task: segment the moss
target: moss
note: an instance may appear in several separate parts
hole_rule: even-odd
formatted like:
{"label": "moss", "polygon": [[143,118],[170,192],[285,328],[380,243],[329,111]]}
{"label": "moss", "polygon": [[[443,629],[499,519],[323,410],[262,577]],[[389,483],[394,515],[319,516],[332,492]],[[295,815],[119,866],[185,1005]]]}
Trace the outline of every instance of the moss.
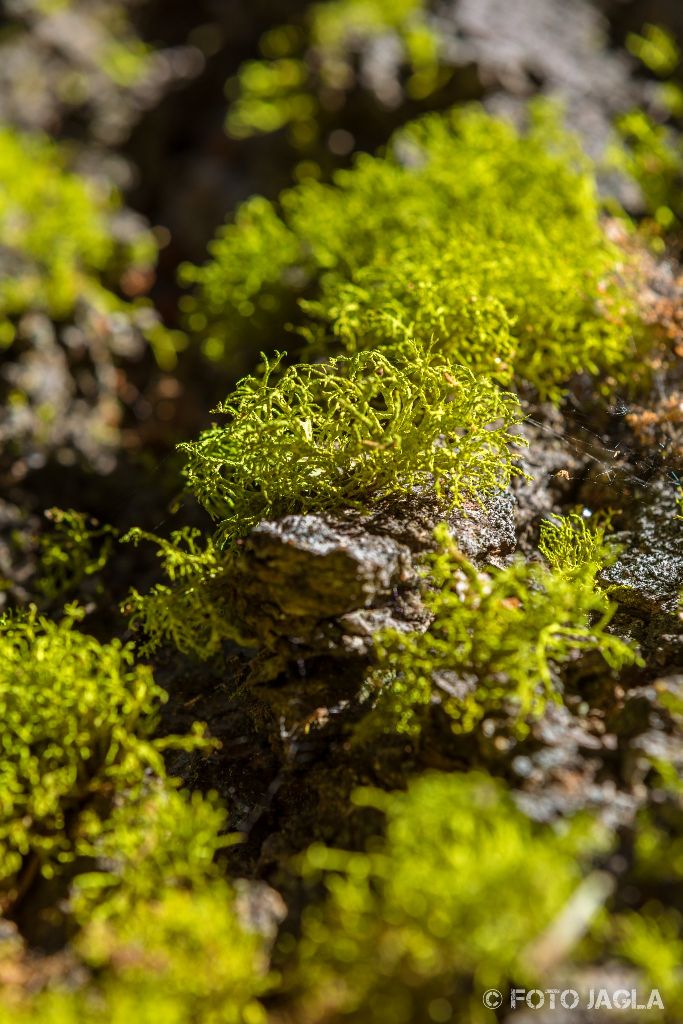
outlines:
{"label": "moss", "polygon": [[546,107],[538,108],[531,128],[522,136],[504,122],[475,109],[428,116],[399,131],[382,157],[359,156],[351,170],[336,173],[333,186],[307,181],[282,194],[274,206],[259,197],[249,201],[211,246],[212,260],[203,267],[184,267],[183,281],[197,285],[196,310],[211,354],[234,361],[251,342],[262,346],[291,314],[291,301],[300,300],[293,327],[318,350],[383,348],[405,339],[431,340],[446,356],[508,384],[513,379],[533,385],[542,396],[558,397],[563,384],[577,371],[626,377],[639,328],[634,295],[618,275],[628,257],[603,234],[593,175],[575,142],[561,131]]}
{"label": "moss", "polygon": [[651,989],[657,989],[663,1002],[665,1013],[659,1015],[661,1020],[675,1024],[683,1011],[683,983],[680,967],[683,956],[683,936],[680,925],[680,912],[662,904],[655,903],[650,905],[645,913],[626,913],[618,916],[615,922],[615,935],[614,952],[639,971],[641,985],[640,992],[644,991],[649,999]]}
{"label": "moss", "polygon": [[159,707],[166,695],[154,682],[148,667],[134,665],[131,648],[118,643],[102,644],[74,629],[74,615],[57,624],[39,618],[33,610],[26,617],[4,622],[0,631],[0,709],[5,729],[0,763],[0,873],[6,910],[17,906],[39,875],[50,878],[59,873],[64,907],[75,933],[69,956],[75,973],[60,980],[59,968],[46,976],[47,986],[23,986],[21,944],[5,944],[0,957],[1,1021],[39,1020],[63,1024],[87,1021],[224,1021],[239,1024],[260,1024],[266,1018],[258,997],[270,984],[265,939],[241,923],[234,891],[224,880],[219,851],[236,840],[226,833],[226,814],[214,796],[182,793],[166,772],[162,753],[168,749],[191,750],[208,745],[197,730],[184,737],[153,738]]}
{"label": "moss", "polygon": [[40,872],[47,877],[82,853],[92,837],[95,822],[102,824],[117,794],[127,793],[130,799],[141,789],[149,773],[165,778],[162,750],[169,745],[190,749],[198,743],[198,736],[160,740],[152,739],[157,712],[166,695],[154,682],[149,668],[133,664],[132,648],[115,641],[105,645],[73,628],[73,616],[55,624],[39,617],[34,608],[22,617],[5,620],[0,629],[0,712],[5,728],[0,768],[3,796],[0,812],[0,879],[11,901],[22,897],[26,886]]}
{"label": "moss", "polygon": [[135,528],[123,539],[136,544],[144,540],[156,543],[163,571],[170,584],[158,583],[146,595],[132,588],[123,608],[133,629],[141,629],[146,637],[140,648],[144,653],[151,653],[164,643],[170,643],[178,650],[204,660],[218,653],[226,639],[245,641],[230,605],[233,590],[234,562],[231,552],[221,552],[211,538],[203,536],[200,530],[174,531],[168,540]]}
{"label": "moss", "polygon": [[83,849],[91,859],[91,869],[76,876],[69,899],[73,916],[83,926],[71,945],[79,970],[70,978],[52,980],[45,990],[35,995],[12,985],[12,974],[6,970],[0,1021],[40,1020],[63,1024],[160,1020],[188,1024],[192,1021],[259,1024],[266,1019],[258,997],[271,986],[264,938],[241,923],[234,890],[222,878],[215,854],[231,840],[219,834],[225,827],[225,815],[214,799],[195,794],[190,798],[158,780],[140,800],[122,800],[106,822],[84,822],[85,838],[93,824],[90,845],[84,838]]}
{"label": "moss", "polygon": [[482,992],[491,987],[504,990],[508,982],[532,984],[531,947],[573,894],[581,878],[581,853],[600,840],[584,821],[558,833],[538,827],[521,815],[501,786],[486,776],[425,774],[404,793],[387,794],[362,789],[355,797],[356,803],[380,808],[386,815],[386,834],[368,845],[367,852],[346,852],[315,844],[305,855],[302,872],[312,881],[323,875],[329,892],[326,901],[305,910],[297,956],[301,1020],[312,1021],[341,1018],[370,1024],[375,1021],[412,1022],[490,1019],[491,1012],[482,1005]]}
{"label": "moss", "polygon": [[66,150],[42,137],[26,135],[0,125],[0,241],[8,267],[0,284],[0,342],[11,345],[18,319],[27,312],[42,312],[55,321],[69,321],[82,306],[106,316],[124,317],[146,336],[163,360],[174,347],[174,336],[164,331],[152,310],[139,300],[131,304],[116,293],[124,275],[149,277],[156,258],[156,244],[151,233],[140,227],[127,242],[117,240],[116,218],[122,199],[114,188],[93,182],[67,169]]}
{"label": "moss", "polygon": [[679,234],[683,225],[683,204],[681,200],[681,187],[683,183],[683,89],[672,76],[681,63],[681,53],[675,38],[657,25],[644,25],[642,36],[631,32],[627,39],[627,47],[652,73],[662,80],[655,93],[657,100],[654,113],[637,108],[618,117],[615,123],[618,140],[609,150],[609,162],[638,184],[646,214],[644,230],[655,236],[656,248],[663,250],[662,237],[673,232]]}
{"label": "moss", "polygon": [[129,915],[113,924],[97,922],[87,928],[82,940],[88,962],[105,973],[100,988],[106,1008],[99,1018],[104,1021],[160,1021],[182,1024],[198,1021],[232,1024],[264,1024],[267,1015],[257,998],[268,985],[262,939],[241,926],[234,908],[233,894],[225,883],[217,882],[195,893],[167,890],[156,900],[137,905]]}
{"label": "moss", "polygon": [[511,446],[518,440],[509,429],[520,418],[517,400],[466,369],[411,343],[388,354],[366,351],[349,358],[339,357],[327,364],[292,365],[272,382],[279,363],[268,365],[262,377],[246,377],[218,410],[229,419],[226,425],[209,428],[196,442],[180,446],[188,455],[185,475],[196,497],[219,523],[219,539],[229,542],[244,534],[261,519],[290,512],[326,511],[365,506],[370,502],[414,488],[433,486],[448,508],[506,485],[516,470]]}
{"label": "moss", "polygon": [[640,187],[646,211],[650,219],[648,227],[659,235],[680,228],[683,218],[683,206],[680,200],[681,184],[683,180],[683,143],[678,132],[669,125],[657,121],[641,110],[634,110],[620,117],[616,122],[621,145],[611,147],[610,154],[612,163],[636,182]]}
{"label": "moss", "polygon": [[72,509],[68,510],[54,508],[45,513],[53,528],[40,536],[36,591],[49,602],[56,602],[74,594],[86,580],[96,577],[106,565],[113,553],[116,531],[110,526],[91,519],[86,514]]}
{"label": "moss", "polygon": [[601,949],[626,962],[627,968],[638,972],[638,993],[649,997],[650,989],[658,989],[665,1008],[660,1018],[669,1024],[679,1021],[683,1012],[683,977],[681,973],[683,950],[683,924],[679,908],[681,887],[683,883],[683,847],[680,768],[668,762],[655,765],[660,778],[649,784],[655,798],[637,817],[630,849],[628,873],[622,884],[628,894],[626,899],[618,902],[614,912],[595,925],[593,937]]}
{"label": "moss", "polygon": [[[152,901],[136,906],[128,918],[115,923],[96,921],[85,930],[79,944],[83,954],[80,985],[68,980],[37,993],[20,993],[5,986],[0,1014],[1,1024],[26,1024],[40,1019],[41,1024],[128,1024],[132,1019],[138,1024],[219,1024],[265,1024],[266,1013],[258,998],[268,985],[261,938],[240,926],[231,890],[224,884],[215,883],[198,893],[168,890]],[[97,972],[88,984],[82,982],[84,966]]]}
{"label": "moss", "polygon": [[528,720],[540,716],[549,701],[561,699],[557,668],[583,650],[598,650],[610,667],[617,668],[636,659],[634,650],[607,630],[614,608],[595,580],[608,558],[603,529],[590,530],[580,516],[542,523],[540,547],[547,564],[527,563],[518,558],[504,568],[481,571],[465,559],[444,528],[438,532],[442,547],[430,565],[424,601],[433,619],[425,633],[382,632],[377,635],[379,699],[358,735],[384,728],[416,733],[431,703],[438,702],[451,720],[455,731],[471,731],[487,716],[509,716],[511,728],[520,733],[528,731]]}
{"label": "moss", "polygon": [[124,606],[132,625],[141,627],[147,638],[143,648],[148,653],[169,640],[178,649],[204,659],[218,653],[226,638],[251,646],[255,642],[237,609],[245,568],[240,563],[237,543],[258,521],[292,512],[342,512],[351,508],[368,508],[381,499],[413,490],[435,490],[444,511],[468,499],[479,500],[487,493],[506,486],[517,472],[515,448],[524,443],[512,430],[520,415],[517,398],[465,369],[409,342],[387,355],[370,351],[320,364],[293,365],[283,371],[277,360],[260,377],[245,378],[219,410],[229,421],[206,430],[196,442],[180,446],[189,455],[185,474],[198,499],[219,523],[214,539],[196,530],[175,531],[169,540],[133,529],[123,540],[156,542],[167,583],[159,583],[146,595],[133,588]]}
{"label": "moss", "polygon": [[[386,81],[374,90],[377,99],[391,106],[403,87],[411,98],[422,98],[430,94],[447,76],[439,61],[439,41],[429,19],[424,0],[329,0],[309,5],[302,24],[291,23],[270,29],[260,40],[262,59],[243,63],[229,88],[234,97],[229,109],[226,125],[229,135],[238,139],[287,127],[293,143],[303,148],[316,136],[325,103],[341,107],[347,95],[358,83],[354,67],[356,59],[378,39],[388,39],[398,47],[397,69],[408,71],[401,86],[398,74],[390,86]],[[366,77],[364,86],[373,90]]]}

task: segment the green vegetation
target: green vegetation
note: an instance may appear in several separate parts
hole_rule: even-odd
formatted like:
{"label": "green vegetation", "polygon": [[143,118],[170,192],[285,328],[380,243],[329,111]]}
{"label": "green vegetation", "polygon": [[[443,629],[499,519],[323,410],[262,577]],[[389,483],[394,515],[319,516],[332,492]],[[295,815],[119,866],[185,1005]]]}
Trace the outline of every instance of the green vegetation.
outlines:
{"label": "green vegetation", "polygon": [[232,611],[228,612],[233,589],[234,559],[231,552],[221,552],[211,538],[204,537],[199,530],[174,531],[168,540],[135,528],[123,540],[138,544],[142,539],[156,544],[163,571],[171,584],[157,583],[147,595],[133,588],[124,606],[125,613],[129,615],[131,628],[140,627],[145,637],[142,650],[149,654],[165,643],[169,643],[183,653],[190,653],[201,659],[209,658],[218,653],[224,640],[231,639],[248,643],[248,638],[242,636]]}
{"label": "green vegetation", "polygon": [[417,489],[435,492],[447,509],[507,486],[512,476],[519,473],[515,450],[524,444],[511,430],[521,417],[517,399],[488,380],[408,342],[389,353],[365,352],[319,364],[300,364],[281,370],[279,357],[258,377],[244,378],[218,411],[229,418],[225,425],[208,428],[197,441],[180,446],[189,455],[185,474],[197,498],[219,523],[215,539],[201,537],[200,531],[176,531],[168,541],[137,529],[124,538],[136,543],[144,539],[157,543],[164,573],[170,584],[159,583],[146,595],[133,588],[125,605],[132,624],[143,628],[149,653],[168,640],[183,652],[206,658],[218,652],[224,639],[253,642],[243,631],[234,605],[239,568],[233,553],[237,541],[262,519],[292,512],[320,512],[369,507],[378,500]]}
{"label": "green vegetation", "polygon": [[386,348],[406,339],[431,340],[448,357],[507,385],[511,380],[531,384],[542,396],[559,397],[564,383],[577,371],[625,376],[638,332],[635,298],[617,277],[628,257],[603,234],[593,176],[574,141],[564,134],[547,108],[538,108],[531,128],[522,136],[506,123],[475,109],[425,117],[399,131],[384,157],[359,156],[352,170],[337,172],[333,186],[307,181],[283,193],[275,206],[258,197],[246,203],[210,247],[212,260],[203,267],[184,267],[183,281],[198,285],[196,300],[186,300],[191,328],[205,332],[208,355],[233,361],[247,344],[271,344],[272,333],[292,314],[295,328],[317,350]]}
{"label": "green vegetation", "polygon": [[663,80],[658,89],[660,108],[654,115],[638,108],[616,118],[616,126],[620,144],[612,147],[610,153],[612,163],[638,184],[651,222],[648,226],[660,235],[673,230],[680,231],[683,221],[683,204],[681,200],[681,187],[683,183],[683,143],[680,132],[683,121],[683,88],[672,76],[681,63],[681,54],[676,40],[658,25],[645,25],[642,34],[630,33],[627,42],[628,48],[654,74]]}
{"label": "green vegetation", "polygon": [[266,1014],[258,998],[267,985],[261,939],[240,926],[230,889],[224,885],[216,884],[199,893],[169,890],[157,900],[137,905],[129,917],[116,923],[96,921],[83,932],[77,947],[82,956],[81,975],[86,967],[94,972],[93,980],[76,988],[65,982],[33,995],[5,992],[4,1006],[0,1007],[1,1024],[23,1024],[40,1019],[41,1024],[127,1024],[132,1020],[144,1024],[162,1021],[175,1024],[265,1024]]}
{"label": "green vegetation", "polygon": [[5,726],[0,771],[3,795],[0,823],[0,880],[11,901],[20,898],[24,884],[38,873],[48,876],[83,852],[83,826],[92,834],[93,821],[105,820],[118,793],[131,800],[140,792],[149,773],[165,778],[162,751],[170,745],[190,749],[200,742],[198,736],[152,739],[157,710],[166,695],[154,682],[149,668],[134,664],[132,648],[115,641],[104,645],[73,628],[77,610],[58,624],[39,617],[34,608],[25,615],[4,621],[0,631],[0,713]]}
{"label": "green vegetation", "polygon": [[82,926],[73,948],[81,970],[77,986],[65,980],[34,996],[5,985],[0,1020],[15,1023],[38,1019],[59,1024],[79,1024],[83,1021],[121,1024],[132,1019],[145,1023],[160,1019],[179,1024],[219,1021],[231,1024],[260,1024],[266,1017],[257,997],[270,985],[263,937],[241,925],[232,888],[225,881],[215,855],[232,840],[219,834],[225,827],[225,814],[213,799],[195,794],[190,798],[158,780],[136,799],[124,798],[104,822],[94,815],[84,815],[81,849],[90,859],[90,868],[75,876],[69,900],[72,915]]}
{"label": "green vegetation", "polygon": [[[621,908],[607,921],[602,921],[596,929],[599,939],[609,944],[616,955],[638,971],[643,979],[643,988],[657,988],[662,996],[666,1011],[661,1017],[672,1024],[679,1020],[683,1006],[683,976],[681,972],[681,958],[683,954],[683,924],[674,894],[678,894],[683,880],[683,834],[681,830],[681,782],[680,775],[672,786],[665,784],[659,791],[658,805],[639,814],[634,839],[628,882],[645,895],[644,906],[638,911]],[[677,775],[672,764],[662,766],[666,776]]]}
{"label": "green vegetation", "polygon": [[377,636],[379,698],[358,735],[382,728],[415,733],[430,704],[437,700],[451,719],[454,730],[466,732],[475,729],[485,716],[510,716],[512,729],[521,735],[528,731],[528,719],[541,716],[549,700],[560,700],[557,669],[580,651],[598,650],[610,667],[617,668],[636,659],[632,648],[606,630],[614,610],[606,594],[596,586],[596,578],[609,556],[601,526],[591,531],[580,515],[542,524],[540,549],[548,565],[517,559],[504,569],[480,571],[461,554],[445,527],[439,529],[440,551],[431,559],[424,601],[433,618],[425,633],[383,632]]}
{"label": "green vegetation", "polygon": [[86,514],[73,509],[65,510],[54,507],[45,513],[52,525],[52,529],[41,535],[37,589],[48,602],[56,602],[76,592],[86,580],[94,578],[106,565],[113,553],[116,531],[110,526],[90,519]]}
{"label": "green vegetation", "polygon": [[303,874],[313,882],[323,873],[328,889],[327,900],[305,910],[298,954],[301,1019],[317,1021],[336,1017],[351,1021],[409,1024],[457,1020],[489,1021],[493,1014],[482,1006],[481,995],[487,988],[534,982],[531,947],[560,912],[581,881],[581,855],[602,841],[586,822],[577,822],[557,833],[534,825],[517,810],[504,788],[485,776],[427,774],[412,783],[406,794],[362,790],[354,796],[357,804],[381,809],[387,817],[385,837],[368,844],[367,852],[347,852],[316,844],[308,850],[303,861]]}
{"label": "green vegetation", "polygon": [[320,115],[327,109],[338,110],[351,90],[359,85],[354,62],[375,40],[384,39],[399,47],[396,72],[388,81],[370,83],[370,88],[381,103],[393,105],[401,94],[398,71],[408,69],[404,89],[411,98],[422,98],[430,94],[448,75],[440,65],[438,34],[431,28],[424,0],[327,0],[308,6],[302,24],[287,24],[270,29],[259,41],[263,59],[247,62],[240,67],[236,79],[229,84],[229,93],[235,94],[228,113],[227,128],[230,135],[238,139],[287,127],[294,145],[305,147],[318,133]]}
{"label": "green vegetation", "polygon": [[174,343],[172,335],[163,330],[154,311],[141,300],[125,301],[117,293],[125,274],[130,282],[135,274],[142,279],[149,276],[156,260],[156,244],[151,233],[140,228],[131,240],[117,241],[116,213],[121,209],[121,197],[112,186],[87,179],[67,169],[66,152],[53,142],[0,126],[0,243],[6,259],[12,255],[11,270],[4,274],[0,286],[0,343],[8,347],[15,337],[17,320],[27,312],[42,312],[58,323],[72,319],[78,309],[89,309],[100,315],[126,317],[154,345],[162,361],[171,358]]}
{"label": "green vegetation", "polygon": [[[623,116],[617,163],[642,189],[648,210],[643,226],[598,197],[594,168],[549,104],[532,105],[518,128],[476,106],[431,114],[404,125],[376,155],[361,154],[325,184],[312,158],[371,143],[443,84],[454,61],[453,93],[468,75],[466,55],[452,55],[438,20],[449,16],[421,0],[328,0],[307,5],[298,23],[269,30],[237,74],[228,134],[214,137],[221,116],[206,89],[222,60],[249,52],[264,23],[248,11],[232,37],[220,5],[189,5],[158,22],[163,3],[135,10],[129,0],[15,0],[17,39],[0,37],[0,54],[20,55],[0,94],[0,1024],[487,1024],[486,989],[547,984],[614,960],[663,990],[672,1024],[683,1018],[683,789],[674,745],[683,726],[683,697],[675,663],[680,630],[671,608],[678,552],[657,548],[662,494],[678,489],[678,263],[656,257],[680,225],[682,92],[666,80],[660,108]],[[216,225],[204,211],[228,207],[245,182],[275,196],[282,171],[248,135],[282,130],[278,145],[307,157],[295,170],[297,184],[271,199],[253,195],[212,242],[205,266],[188,265]],[[619,555],[608,529],[617,521],[627,560],[647,544],[646,585],[661,570],[668,603],[651,597],[634,570],[611,592],[603,570]],[[679,53],[669,36],[652,26],[627,47],[664,81],[679,71]],[[154,294],[171,322],[178,306],[195,344],[176,364],[177,333],[162,328],[148,294],[158,245],[169,244]],[[151,232],[108,183],[118,160],[146,173],[132,201],[167,225]],[[144,123],[120,154],[109,151],[174,80],[209,75]],[[153,583],[148,557],[117,542],[155,543],[163,581]],[[537,487],[520,464],[526,436],[537,437]],[[23,103],[25,74],[46,63],[35,106]],[[463,91],[490,96],[485,57],[476,56],[481,82]],[[112,613],[113,595],[127,592],[128,627]]]}
{"label": "green vegetation", "polygon": [[223,541],[235,540],[263,518],[291,512],[338,510],[344,507],[366,507],[370,501],[430,485],[449,507],[507,485],[516,471],[510,446],[519,440],[509,431],[520,415],[516,398],[499,390],[490,382],[432,352],[409,343],[387,355],[377,351],[337,358],[328,364],[306,364],[289,367],[271,384],[280,360],[266,366],[263,376],[244,378],[217,411],[229,417],[227,425],[210,427],[196,442],[180,446],[189,455],[185,475],[199,501],[219,523],[218,537]]}
{"label": "green vegetation", "polygon": [[681,183],[683,179],[683,144],[679,136],[666,123],[659,123],[642,110],[635,110],[619,118],[617,126],[622,145],[611,149],[612,162],[640,186],[646,209],[658,234],[679,227],[683,221],[683,206],[680,200]]}
{"label": "green vegetation", "polygon": [[77,985],[68,979],[34,995],[13,985],[12,977],[21,977],[21,944],[4,944],[2,959],[3,998],[0,1021],[40,1020],[60,1024],[160,1020],[187,1024],[191,1021],[261,1024],[265,1017],[257,997],[269,985],[263,939],[240,924],[234,896],[216,856],[236,839],[226,835],[226,815],[214,797],[181,793],[165,771],[163,751],[208,748],[199,730],[185,737],[152,738],[164,692],[154,683],[149,668],[133,664],[132,650],[115,641],[104,645],[74,629],[77,613],[57,624],[38,617],[34,609],[22,618],[4,621],[0,635],[0,710],[5,728],[0,770],[3,796],[0,819],[0,872],[5,910],[20,903],[37,877],[60,876],[69,890],[68,913],[80,929],[73,947],[81,966]]}

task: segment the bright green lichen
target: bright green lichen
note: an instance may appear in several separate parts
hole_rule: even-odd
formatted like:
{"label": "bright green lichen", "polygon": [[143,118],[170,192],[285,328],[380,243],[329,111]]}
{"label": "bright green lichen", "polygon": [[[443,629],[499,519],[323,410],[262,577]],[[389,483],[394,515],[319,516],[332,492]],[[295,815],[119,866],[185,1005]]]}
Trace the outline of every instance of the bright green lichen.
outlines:
{"label": "bright green lichen", "polygon": [[328,888],[328,900],[305,910],[298,952],[301,1019],[315,1021],[329,1019],[400,1024],[456,1020],[489,1021],[493,1014],[481,1004],[485,989],[534,981],[531,948],[573,894],[581,880],[581,854],[599,839],[584,822],[558,833],[537,827],[519,812],[501,786],[485,776],[427,774],[411,784],[406,794],[360,790],[355,803],[379,808],[387,814],[386,837],[368,846],[368,852],[348,852],[315,845],[308,850],[303,863],[304,875],[315,881],[322,872]]}
{"label": "bright green lichen", "polygon": [[293,300],[302,299],[293,327],[323,350],[340,345],[347,350],[390,346],[405,338],[431,339],[448,357],[506,383],[512,378],[532,384],[543,395],[556,396],[574,372],[625,374],[638,330],[634,295],[618,276],[628,257],[603,234],[593,176],[575,144],[540,107],[530,130],[521,136],[510,125],[475,109],[428,116],[399,131],[384,157],[360,156],[351,170],[337,173],[333,186],[308,181],[282,194],[276,207],[259,198],[251,200],[211,246],[212,259],[205,267],[184,267],[184,281],[199,285],[197,327],[205,327],[209,353],[231,358],[255,337],[261,347],[291,314]]}
{"label": "bright green lichen", "polygon": [[197,737],[151,740],[159,707],[166,695],[154,682],[149,668],[133,664],[132,648],[115,641],[105,645],[73,628],[73,617],[56,624],[39,617],[34,608],[24,616],[4,621],[0,628],[0,717],[3,723],[3,742],[0,760],[0,883],[13,900],[40,870],[46,876],[84,850],[80,844],[92,837],[93,821],[106,814],[115,795],[125,792],[131,800],[150,772],[161,778],[166,777],[161,750],[172,744],[187,749],[197,745]]}
{"label": "bright green lichen", "polygon": [[261,378],[245,377],[218,411],[229,418],[226,425],[209,428],[196,442],[180,446],[189,455],[185,473],[197,498],[219,523],[219,538],[230,541],[246,532],[262,518],[293,512],[336,510],[345,507],[366,507],[369,501],[430,485],[449,507],[506,485],[516,470],[510,445],[521,441],[509,431],[520,415],[517,400],[467,369],[409,343],[388,356],[374,350],[327,363],[291,366],[271,382],[280,361],[267,366]]}
{"label": "bright green lichen", "polygon": [[[355,59],[375,41],[383,37],[399,47],[395,70],[409,70],[403,87],[412,98],[422,98],[434,90],[444,79],[444,70],[440,68],[438,36],[429,23],[424,0],[329,0],[308,6],[303,25],[288,24],[271,29],[259,40],[263,59],[243,64],[230,88],[237,94],[228,112],[227,131],[236,139],[289,126],[293,143],[303,146],[317,135],[317,121],[325,107],[339,108],[357,80],[354,68]],[[387,76],[365,76],[365,83],[381,102],[391,105],[402,94],[398,74]]]}
{"label": "bright green lichen", "polygon": [[609,556],[602,527],[591,531],[580,516],[542,523],[540,548],[548,565],[515,559],[507,568],[480,571],[462,555],[444,527],[439,529],[440,552],[432,558],[424,601],[433,618],[426,633],[386,631],[377,635],[380,693],[378,703],[359,732],[387,727],[409,732],[419,730],[426,709],[435,701],[441,704],[456,731],[471,731],[487,716],[510,715],[513,727],[521,734],[528,730],[528,719],[540,716],[549,701],[560,699],[556,669],[579,652],[597,649],[610,667],[616,668],[635,659],[632,648],[606,630],[614,610],[605,593],[596,586],[596,578]]}

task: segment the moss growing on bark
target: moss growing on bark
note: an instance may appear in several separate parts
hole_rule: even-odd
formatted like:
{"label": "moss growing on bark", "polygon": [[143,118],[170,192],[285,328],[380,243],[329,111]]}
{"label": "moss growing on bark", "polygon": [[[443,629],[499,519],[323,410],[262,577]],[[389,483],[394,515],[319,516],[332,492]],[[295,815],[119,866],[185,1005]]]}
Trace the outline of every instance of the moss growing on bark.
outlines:
{"label": "moss growing on bark", "polygon": [[115,187],[80,175],[68,168],[68,150],[44,137],[22,133],[0,124],[0,247],[6,268],[0,283],[0,345],[6,347],[13,342],[19,318],[28,313],[43,313],[56,322],[70,322],[78,312],[100,317],[100,332],[123,327],[144,334],[163,363],[172,358],[177,338],[163,329],[155,312],[141,300],[127,301],[122,293],[137,294],[151,282],[158,247],[151,232],[129,214],[125,223],[116,219],[121,215],[122,199]]}
{"label": "moss growing on bark", "polygon": [[291,512],[338,511],[346,507],[367,507],[371,502],[416,488],[432,487],[448,508],[506,486],[516,470],[512,445],[520,441],[509,430],[521,418],[517,398],[438,354],[409,343],[387,354],[375,350],[321,364],[299,364],[276,374],[278,363],[267,365],[263,376],[245,378],[217,411],[227,417],[227,424],[207,429],[198,441],[180,446],[187,454],[186,479],[199,500],[219,523],[218,538],[229,542],[246,533],[258,520]]}

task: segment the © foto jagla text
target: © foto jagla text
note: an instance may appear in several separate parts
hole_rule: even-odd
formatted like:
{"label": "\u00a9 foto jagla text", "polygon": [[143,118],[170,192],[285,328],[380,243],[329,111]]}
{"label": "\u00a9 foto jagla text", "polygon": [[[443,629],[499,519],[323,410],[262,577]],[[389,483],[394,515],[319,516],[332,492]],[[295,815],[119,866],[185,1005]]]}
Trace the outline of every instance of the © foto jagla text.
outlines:
{"label": "\u00a9 foto jagla text", "polygon": [[604,1009],[622,1010],[627,1009],[637,1010],[664,1009],[664,1003],[658,990],[640,991],[633,989],[589,989],[583,998],[577,990],[552,988],[543,990],[517,988],[510,991],[510,1005],[512,1009],[524,1006],[531,1009],[549,1008],[597,1010]]}

